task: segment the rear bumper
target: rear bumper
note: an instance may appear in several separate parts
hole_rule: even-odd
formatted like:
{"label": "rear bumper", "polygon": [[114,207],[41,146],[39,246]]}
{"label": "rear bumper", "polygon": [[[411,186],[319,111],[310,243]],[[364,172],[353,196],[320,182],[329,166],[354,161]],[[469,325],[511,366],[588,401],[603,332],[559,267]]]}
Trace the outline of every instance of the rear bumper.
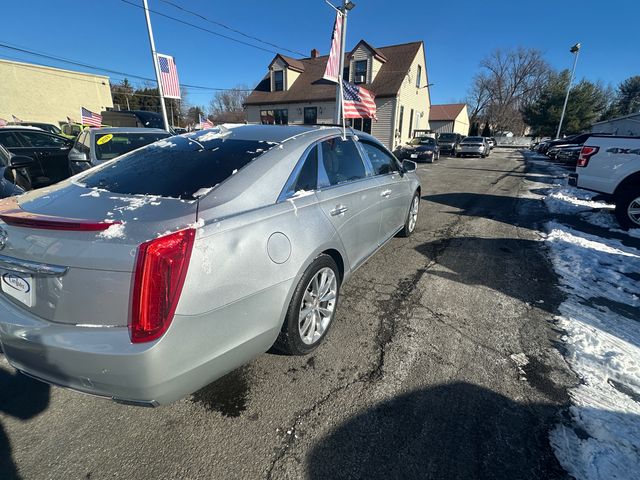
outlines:
{"label": "rear bumper", "polygon": [[[30,316],[4,300],[0,300],[0,340],[8,361],[17,370],[42,381],[88,394],[112,399],[118,402],[149,406],[171,403],[197,390],[269,349],[278,335],[280,312],[289,285],[281,284],[246,299],[201,316],[176,316],[166,334],[156,341],[145,344],[134,344],[130,342],[128,329],[124,327],[81,327],[53,323]],[[251,328],[233,329],[248,315],[258,320]],[[263,307],[272,304],[273,309]]]}

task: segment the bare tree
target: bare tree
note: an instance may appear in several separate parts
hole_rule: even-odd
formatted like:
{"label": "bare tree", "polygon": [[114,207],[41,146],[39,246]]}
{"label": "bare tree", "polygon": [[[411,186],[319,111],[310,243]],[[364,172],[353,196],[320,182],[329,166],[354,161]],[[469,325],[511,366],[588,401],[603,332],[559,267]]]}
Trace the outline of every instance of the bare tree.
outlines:
{"label": "bare tree", "polygon": [[244,103],[251,91],[247,85],[238,85],[232,89],[216,92],[210,103],[210,113],[213,118],[214,122],[245,122]]}
{"label": "bare tree", "polygon": [[481,72],[475,77],[468,99],[473,119],[488,121],[495,130],[511,130],[520,133],[524,131],[525,126],[520,110],[535,100],[542,86],[546,84],[551,70],[539,50],[519,48],[514,50],[496,50],[480,62]]}

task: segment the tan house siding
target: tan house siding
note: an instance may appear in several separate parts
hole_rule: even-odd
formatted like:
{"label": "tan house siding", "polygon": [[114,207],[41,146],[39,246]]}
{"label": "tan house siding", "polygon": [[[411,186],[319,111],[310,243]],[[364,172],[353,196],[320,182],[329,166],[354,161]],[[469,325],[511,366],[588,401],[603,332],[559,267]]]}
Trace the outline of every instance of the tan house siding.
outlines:
{"label": "tan house siding", "polygon": [[68,116],[77,121],[80,121],[80,108],[84,107],[94,112],[100,112],[113,105],[108,77],[19,62],[0,60],[0,118],[11,121],[11,115],[15,115],[22,120],[44,122],[56,125]]}
{"label": "tan house siding", "polygon": [[393,131],[392,127],[394,120],[394,113],[396,105],[396,98],[390,97],[386,98],[375,99],[378,120],[372,120],[372,129],[371,134],[381,141],[388,149],[393,149]]}
{"label": "tan house siding", "polygon": [[465,105],[455,120],[454,129],[453,128],[454,133],[459,133],[466,136],[469,132],[469,120],[467,106]]}
{"label": "tan house siding", "polygon": [[[409,141],[413,137],[408,127],[411,123],[411,130],[420,129],[429,129],[429,111],[430,107],[429,88],[416,88],[416,82],[418,65],[421,66],[421,86],[425,87],[428,83],[424,46],[421,46],[409,69],[400,89],[398,96],[395,133],[399,132],[400,107],[404,105],[403,123],[400,137],[397,134],[391,147],[394,148]],[[410,122],[411,112],[412,108],[414,112],[412,123]]]}

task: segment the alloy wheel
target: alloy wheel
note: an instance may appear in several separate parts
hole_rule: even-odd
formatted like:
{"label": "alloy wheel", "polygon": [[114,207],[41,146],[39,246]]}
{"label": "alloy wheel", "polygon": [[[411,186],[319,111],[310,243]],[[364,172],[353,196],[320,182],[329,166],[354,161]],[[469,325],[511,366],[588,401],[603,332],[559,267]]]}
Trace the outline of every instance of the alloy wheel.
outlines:
{"label": "alloy wheel", "polygon": [[410,209],[409,216],[408,228],[409,232],[413,232],[415,228],[417,222],[419,207],[419,199],[416,194],[413,199]]}
{"label": "alloy wheel", "polygon": [[300,337],[303,343],[311,345],[319,341],[328,327],[332,319],[336,305],[337,295],[337,279],[335,273],[331,268],[326,267],[319,270],[310,281],[305,290],[301,304],[298,321],[298,326]]}
{"label": "alloy wheel", "polygon": [[640,197],[637,197],[629,203],[627,210],[627,214],[630,220],[637,225],[640,226]]}

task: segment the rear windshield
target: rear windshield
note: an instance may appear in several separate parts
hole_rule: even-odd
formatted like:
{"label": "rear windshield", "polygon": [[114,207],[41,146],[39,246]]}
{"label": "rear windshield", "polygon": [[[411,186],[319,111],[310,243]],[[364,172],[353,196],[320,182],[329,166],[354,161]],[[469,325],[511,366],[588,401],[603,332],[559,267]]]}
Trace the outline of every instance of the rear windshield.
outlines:
{"label": "rear windshield", "polygon": [[456,134],[444,133],[439,135],[439,140],[448,141],[455,141],[457,137],[457,135]]}
{"label": "rear windshield", "polygon": [[145,146],[156,141],[171,136],[167,133],[96,133],[95,138],[95,152],[97,160],[109,160],[141,147]]}
{"label": "rear windshield", "polygon": [[429,145],[433,146],[435,145],[435,141],[433,138],[429,137],[417,137],[419,138],[414,138],[410,143],[413,145],[420,145],[418,144],[425,145]]}
{"label": "rear windshield", "polygon": [[463,142],[461,143],[482,143],[483,141],[483,137],[467,137],[461,141]]}
{"label": "rear windshield", "polygon": [[199,190],[214,187],[219,184],[266,151],[271,145],[265,142],[218,138],[211,139],[205,142],[192,140],[183,136],[175,136],[155,143],[125,155],[83,177],[80,182],[90,188],[101,188],[114,193],[152,195],[192,200]]}

